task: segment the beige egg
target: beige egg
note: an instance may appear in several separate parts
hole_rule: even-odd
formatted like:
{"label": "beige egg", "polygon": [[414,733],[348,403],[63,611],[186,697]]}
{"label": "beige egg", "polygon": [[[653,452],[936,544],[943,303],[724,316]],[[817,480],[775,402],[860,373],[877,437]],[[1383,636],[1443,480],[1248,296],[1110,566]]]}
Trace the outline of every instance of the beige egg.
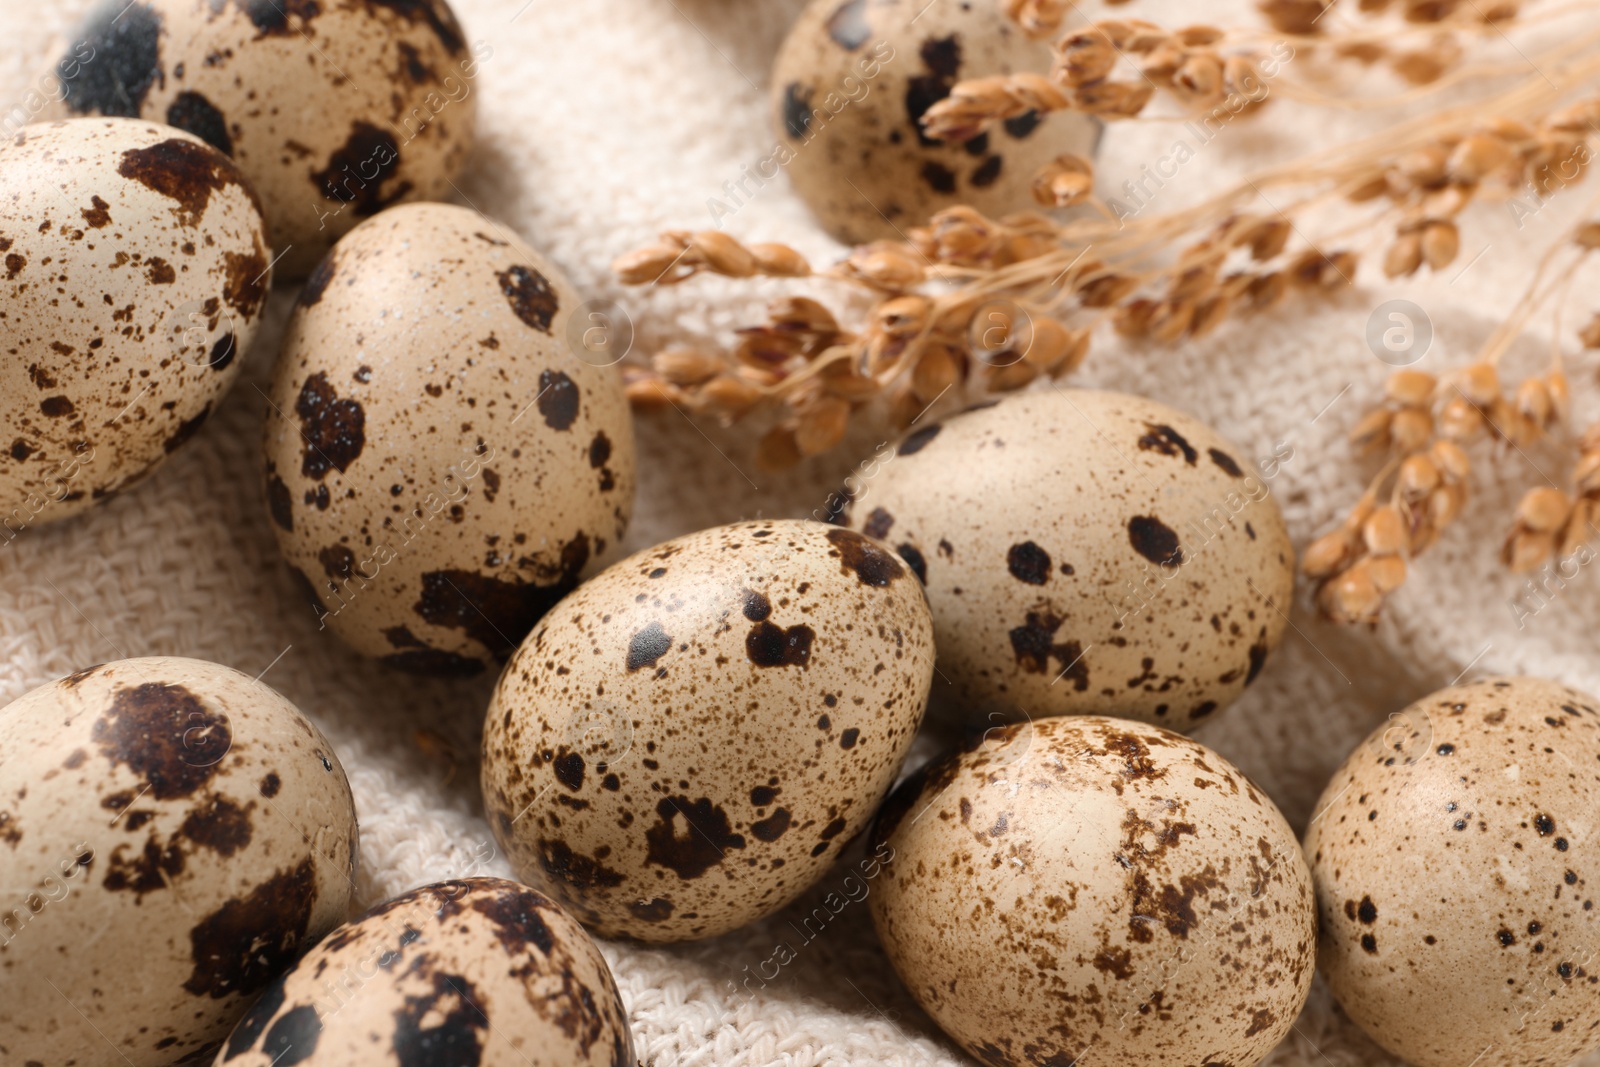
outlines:
{"label": "beige egg", "polygon": [[472,878],[422,886],[381,905],[333,932],[265,991],[216,1056],[217,1067],[309,1067],[461,1065],[476,1067],[632,1067],[636,1063],[626,1014],[607,963],[583,928],[549,899],[521,884],[496,878]]}
{"label": "beige egg", "polygon": [[886,793],[920,723],[933,671],[932,623],[916,580],[892,553],[855,533],[812,522],[773,519],[696,532],[634,555],[587,582],[546,616],[508,663],[486,717],[482,779],[487,815],[515,870],[603,935],[669,941],[717,935],[782,907],[816,881],[863,826]]}
{"label": "beige egg", "polygon": [[197,432],[233,383],[261,317],[271,279],[263,225],[255,195],[231,161],[194,137],[154,123],[121,119],[83,119],[24,127],[0,147],[0,283],[7,354],[0,368],[0,523],[9,539],[29,525],[52,522],[82,511],[144,478]]}
{"label": "beige egg", "polygon": [[1600,912],[1596,911],[1597,798],[1600,794],[1600,716],[1594,698],[1551,681],[1522,677],[1490,679],[1438,691],[1394,715],[1354,750],[1326,788],[1303,842],[1315,874],[1321,930],[1319,967],[1344,1011],[1378,1043],[1417,1067],[1558,1067],[1600,1047]]}
{"label": "beige egg", "polygon": [[23,1065],[169,1064],[209,1054],[260,993],[305,949],[346,918],[352,892],[359,841],[351,791],[333,749],[314,725],[276,691],[231,668],[190,659],[143,657],[92,667],[34,690],[0,710],[0,869],[5,872],[0,924],[0,1063]]}
{"label": "beige egg", "polygon": [[[763,183],[783,171],[829,233],[845,243],[905,239],[905,232],[944,208],[964,203],[991,217],[1038,209],[1030,191],[1035,172],[1062,153],[1093,156],[1100,134],[1100,122],[1080,113],[1026,114],[1010,119],[963,143],[932,142],[923,132],[918,120],[961,80],[1011,73],[1049,71],[1053,59],[1046,44],[1028,39],[990,0],[813,0],[791,29],[777,57],[771,86],[777,144],[750,175]],[[712,203],[736,211],[750,185],[741,181]]]}
{"label": "beige egg", "polygon": [[1061,714],[1112,714],[1187,730],[1230,703],[1254,680],[1285,629],[1293,584],[1293,548],[1267,482],[1277,471],[1278,455],[1256,462],[1193,417],[1147,399],[1103,391],[1053,389],[1018,396],[916,429],[900,442],[892,459],[851,482],[830,502],[837,520],[895,547],[926,583],[938,633],[939,670],[951,683],[952,705],[977,722]]}
{"label": "beige egg", "polygon": [[1287,1034],[1307,998],[1314,972],[1316,927],[1311,877],[1290,829],[1269,798],[1227,761],[1195,741],[1157,727],[1102,717],[1060,717],[993,729],[978,746],[929,765],[895,790],[875,826],[870,844],[883,869],[868,898],[880,940],[907,989],[936,1022],[982,1063],[1011,1067],[1089,1062],[1171,1067],[1216,1064],[1253,1067]]}
{"label": "beige egg", "polygon": [[342,239],[301,292],[276,369],[266,428],[266,495],[283,556],[300,575],[322,624],[360,652],[404,669],[430,673],[474,673],[511,652],[546,610],[575,586],[586,565],[621,538],[631,513],[635,476],[632,424],[618,372],[568,337],[578,299],[561,273],[504,226],[466,209],[435,203],[392,208]]}
{"label": "beige egg", "polygon": [[99,0],[50,69],[58,98],[47,113],[139,117],[187,130],[232,157],[257,188],[263,202],[281,277],[302,278],[337,239],[365,219],[398,202],[447,198],[473,146],[480,65],[494,55],[486,42],[470,45],[446,0]]}

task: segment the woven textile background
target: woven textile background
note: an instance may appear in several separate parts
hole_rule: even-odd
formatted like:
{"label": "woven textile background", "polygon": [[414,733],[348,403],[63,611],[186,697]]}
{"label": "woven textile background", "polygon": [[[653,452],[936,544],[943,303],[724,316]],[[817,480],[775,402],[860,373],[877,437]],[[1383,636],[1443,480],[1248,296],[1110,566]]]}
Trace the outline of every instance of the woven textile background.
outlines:
{"label": "woven textile background", "polygon": [[[481,818],[475,753],[491,680],[416,682],[354,657],[317,627],[276,551],[257,477],[263,394],[294,291],[280,288],[240,381],[201,434],[146,485],[62,526],[31,528],[0,548],[0,705],[48,680],[104,659],[161,654],[206,658],[258,673],[312,716],[337,746],[356,794],[362,836],[361,908],[421,883],[471,873],[509,874]],[[641,353],[682,337],[711,339],[759,318],[766,296],[798,287],[703,280],[655,292],[624,291],[608,278],[607,262],[664,227],[708,228],[708,198],[772,151],[765,88],[772,56],[802,0],[530,0],[455,0],[469,38],[493,47],[477,81],[481,137],[461,198],[520,232],[562,266],[585,295],[616,297],[631,312]],[[1298,605],[1288,638],[1247,696],[1198,735],[1250,773],[1301,831],[1328,776],[1357,741],[1391,711],[1462,674],[1530,672],[1600,691],[1600,575],[1586,571],[1522,626],[1512,605],[1524,585],[1497,565],[1503,522],[1535,463],[1556,470],[1555,452],[1504,456],[1477,451],[1481,488],[1464,517],[1418,565],[1377,631],[1334,629]],[[1436,334],[1424,370],[1467,355],[1522,290],[1537,252],[1587,197],[1580,191],[1521,221],[1503,205],[1474,209],[1457,263],[1439,275],[1394,287],[1366,265],[1354,291],[1316,302],[1292,300],[1269,317],[1236,319],[1204,341],[1161,350],[1101,340],[1077,382],[1146,394],[1195,412],[1255,456],[1286,442],[1294,452],[1273,485],[1300,548],[1351,504],[1369,472],[1342,435],[1380,391],[1386,371],[1363,339],[1375,305],[1405,295],[1429,311]],[[879,952],[864,903],[855,903],[803,947],[788,918],[806,912],[844,876],[843,866],[791,910],[712,942],[660,950],[606,943],[645,1063],[654,1067],[967,1063],[905,994]],[[862,425],[844,448],[780,477],[758,472],[743,438],[671,412],[639,420],[641,486],[635,521],[620,552],[740,517],[808,515],[886,433]],[[1281,99],[1207,142],[1179,123],[1126,122],[1107,133],[1099,163],[1105,192],[1160,164],[1151,211],[1187,204],[1256,167],[1369,130],[1393,115],[1319,111]],[[85,0],[0,0],[0,103],[9,111],[85,7]],[[1301,1067],[1389,1062],[1333,1008],[1322,984],[1273,1063]],[[788,241],[822,264],[840,254],[778,178],[723,223],[737,237]],[[1172,24],[1257,18],[1245,2],[1142,0],[1130,10]],[[799,957],[752,997],[734,989],[787,939]],[[1592,365],[1572,371],[1579,421],[1600,415]],[[446,738],[458,764],[415,739],[419,728]],[[1316,77],[1316,59],[1295,59],[1295,76]],[[1543,352],[1542,320],[1523,354]]]}

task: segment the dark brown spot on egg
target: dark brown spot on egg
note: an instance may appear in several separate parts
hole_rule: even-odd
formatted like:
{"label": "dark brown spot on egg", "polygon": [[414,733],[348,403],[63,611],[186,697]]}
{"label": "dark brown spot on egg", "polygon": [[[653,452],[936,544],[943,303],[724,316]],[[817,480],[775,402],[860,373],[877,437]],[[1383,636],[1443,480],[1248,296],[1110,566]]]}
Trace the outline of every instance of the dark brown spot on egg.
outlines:
{"label": "dark brown spot on egg", "polygon": [[1154,563],[1167,566],[1181,566],[1184,561],[1176,532],[1153,516],[1136,516],[1128,520],[1129,541],[1139,554]]}
{"label": "dark brown spot on egg", "polygon": [[621,885],[624,879],[620,873],[605,866],[599,859],[576,853],[564,842],[558,840],[542,839],[538,843],[541,866],[546,873],[568,886],[580,891],[596,888],[614,888]]}
{"label": "dark brown spot on egg", "polygon": [[942,423],[933,423],[912,432],[905,437],[896,448],[896,456],[905,456],[913,455],[920,451],[942,431]]}
{"label": "dark brown spot on egg", "polygon": [[936,161],[930,160],[923,163],[920,173],[923,181],[937,193],[946,194],[954,194],[956,190],[956,174],[946,166]]}
{"label": "dark brown spot on egg", "polygon": [[751,824],[751,832],[759,840],[769,843],[777,841],[790,827],[792,820],[792,814],[785,808],[778,808],[768,817],[757,821]]}
{"label": "dark brown spot on egg", "polygon": [[562,549],[560,568],[553,572],[555,583],[547,585],[507,581],[459,569],[423,573],[421,595],[412,608],[424,621],[437,626],[459,630],[500,657],[510,653],[550,608],[577,585],[578,576],[589,557],[588,537],[581,534]]}
{"label": "dark brown spot on egg", "polygon": [[591,468],[600,468],[609,460],[613,448],[612,443],[604,431],[600,430],[596,432],[589,449],[588,455]]}
{"label": "dark brown spot on egg", "polygon": [[1182,435],[1169,425],[1147,422],[1145,434],[1138,439],[1138,446],[1141,450],[1154,452],[1171,457],[1181,456],[1191,467],[1197,463],[1198,453]]}
{"label": "dark brown spot on egg", "polygon": [[1375,936],[1371,934],[1363,934],[1360,939],[1361,946],[1366,953],[1374,955],[1377,953],[1377,944]]}
{"label": "dark brown spot on egg", "polygon": [[232,156],[233,146],[224,116],[205,96],[195,91],[186,90],[179,93],[168,107],[166,114],[166,124],[195,135],[226,155]]}
{"label": "dark brown spot on egg", "polygon": [[432,989],[421,994],[404,996],[404,1006],[394,1012],[395,1028],[390,1040],[392,1051],[399,1067],[436,1067],[447,1064],[457,1067],[476,1067],[481,1061],[484,1045],[490,1034],[490,1021],[480,1006],[489,1002],[465,976],[438,971],[432,974]]}
{"label": "dark brown spot on egg", "polygon": [[907,565],[917,576],[920,582],[925,585],[927,581],[927,568],[926,559],[918,549],[909,543],[902,543],[896,547],[896,552]]}
{"label": "dark brown spot on egg", "polygon": [[283,530],[292,532],[294,527],[292,494],[286,483],[274,473],[269,475],[266,489],[269,512],[275,523]]}
{"label": "dark brown spot on egg", "polygon": [[13,460],[21,462],[26,460],[37,450],[21,438],[17,438],[10,447],[9,453]]}
{"label": "dark brown spot on egg", "polygon": [[111,222],[107,202],[97,195],[93,195],[91,199],[91,208],[81,210],[81,214],[88,226],[94,229],[102,229]]}
{"label": "dark brown spot on egg", "polygon": [[250,843],[253,829],[249,811],[222,797],[216,797],[189,812],[179,830],[182,835],[197,844],[225,856],[231,856]]}
{"label": "dark brown spot on egg", "polygon": [[1369,896],[1364,896],[1355,909],[1355,916],[1359,922],[1365,925],[1372,925],[1376,920],[1378,912],[1375,905]]}
{"label": "dark brown spot on egg", "polygon": [[48,417],[55,418],[65,417],[74,413],[75,406],[70,399],[65,396],[54,396],[46,398],[40,402],[39,407],[41,412]]}
{"label": "dark brown spot on egg", "polygon": [[997,180],[1001,173],[1003,165],[1003,158],[998,155],[991,155],[974,170],[969,180],[973,186],[980,188],[986,188]]}
{"label": "dark brown spot on egg", "polygon": [[319,262],[308,277],[297,298],[296,307],[309,307],[319,303],[334,277],[336,269],[336,253],[331,250]]}
{"label": "dark brown spot on egg", "polygon": [[[729,849],[745,849],[744,836],[733,833],[727,814],[707,798],[692,800],[683,796],[663,797],[656,805],[657,822],[646,830],[647,850],[646,863],[671,868],[682,880],[691,880],[701,876],[711,867],[721,863]],[[676,832],[679,818],[684,824],[684,834]]]}
{"label": "dark brown spot on egg", "polygon": [[[258,31],[258,38],[269,36],[286,36],[302,28],[320,13],[321,0],[233,0],[237,7],[248,18]],[[297,21],[292,25],[291,16]]]}
{"label": "dark brown spot on egg", "polygon": [[904,575],[905,569],[897,558],[861,535],[845,529],[833,529],[828,532],[827,538],[834,547],[833,555],[839,558],[846,573],[854,573],[861,583],[883,588]]}
{"label": "dark brown spot on egg", "polygon": [[540,897],[530,891],[507,890],[489,895],[480,895],[472,902],[472,908],[492,921],[497,929],[497,940],[509,955],[520,956],[531,944],[548,957],[555,946],[555,937],[541,914],[544,905]]}
{"label": "dark brown spot on egg", "polygon": [[1237,478],[1243,477],[1243,472],[1236,461],[1228,454],[1216,448],[1209,448],[1208,453],[1215,465],[1231,476]]}
{"label": "dark brown spot on egg", "polygon": [[1044,674],[1051,670],[1050,661],[1054,657],[1065,677],[1071,679],[1077,692],[1084,692],[1089,684],[1088,666],[1083,661],[1083,649],[1078,641],[1055,642],[1054,637],[1065,620],[1049,612],[1027,612],[1025,624],[1010,630],[1009,637],[1016,662],[1028,673]]}
{"label": "dark brown spot on egg", "polygon": [[[918,50],[925,72],[909,78],[904,99],[907,121],[922,146],[931,146],[942,143],[928,138],[921,125],[921,120],[929,108],[948,96],[960,70],[962,62],[962,49],[957,37],[952,36],[925,39]],[[952,174],[950,189],[941,191],[954,192],[954,178]]]}
{"label": "dark brown spot on egg", "polygon": [[577,792],[582,788],[586,766],[581,754],[569,751],[563,748],[557,755],[552,764],[554,773],[559,782],[572,792]]}
{"label": "dark brown spot on egg", "polygon": [[250,253],[241,253],[230,251],[224,253],[225,278],[222,295],[229,306],[244,318],[253,317],[260,309],[267,297],[269,264],[258,244]]}
{"label": "dark brown spot on egg", "polygon": [[147,840],[140,851],[131,853],[129,845],[118,845],[113,851],[108,863],[107,873],[102,884],[106,890],[116,892],[132,892],[140,899],[147,893],[169,887],[169,880],[182,873],[185,868],[185,856],[176,843],[169,842],[164,847],[155,837]]}
{"label": "dark brown spot on egg", "polygon": [[790,138],[798,140],[805,137],[810,128],[813,111],[811,104],[812,91],[793,81],[786,86],[782,107],[784,126]]}
{"label": "dark brown spot on egg", "polygon": [[118,690],[108,711],[94,724],[91,736],[111,763],[122,763],[147,780],[153,800],[164,800],[190,795],[211,780],[221,760],[231,750],[233,738],[226,715],[212,712],[196,695],[181,685],[150,682]]}
{"label": "dark brown spot on egg", "polygon": [[1263,667],[1268,655],[1268,649],[1264,637],[1251,646],[1248,652],[1249,660],[1249,666],[1246,678],[1245,685],[1250,685],[1256,679]]}
{"label": "dark brown spot on egg", "polygon": [[226,1044],[225,1061],[239,1057],[251,1050],[283,1005],[285,998],[283,983],[279,980],[270,984],[235,1027]]}
{"label": "dark brown spot on egg", "polygon": [[[559,310],[559,299],[548,279],[535,268],[518,265],[498,274],[501,289],[516,316],[528,326],[546,334],[550,333],[553,319]],[[541,388],[547,388],[546,382],[541,380]]]}
{"label": "dark brown spot on egg", "polygon": [[872,538],[883,539],[887,536],[894,524],[894,516],[882,507],[876,507],[869,513],[861,531]]}
{"label": "dark brown spot on egg", "polygon": [[848,51],[855,51],[865,44],[872,32],[866,16],[867,0],[845,0],[829,17],[826,24],[829,37],[841,47]]}
{"label": "dark brown spot on egg", "polygon": [[[165,80],[160,60],[159,40],[163,26],[163,17],[147,3],[139,2],[125,5],[112,3],[99,4],[77,31],[77,44],[58,62],[57,71],[76,70],[76,77],[60,77],[63,103],[75,113],[137,118],[151,86]],[[86,62],[81,58],[85,45],[93,59]]]}
{"label": "dark brown spot on egg", "polygon": [[270,799],[276,796],[281,788],[281,777],[275,772],[269,772],[261,781],[259,789],[262,796]]}
{"label": "dark brown spot on egg", "polygon": [[1555,832],[1555,824],[1553,819],[1549,815],[1541,814],[1535,817],[1534,824],[1535,828],[1540,837],[1545,837]]}
{"label": "dark brown spot on egg", "polygon": [[1034,585],[1045,585],[1049,579],[1052,566],[1052,562],[1048,552],[1032,541],[1026,541],[1010,547],[1007,554],[1007,564],[1010,574],[1019,581]]}
{"label": "dark brown spot on egg", "polygon": [[159,257],[150,257],[146,262],[146,275],[148,282],[152,285],[170,285],[176,281],[176,271],[167,261]]}
{"label": "dark brown spot on egg", "polygon": [[191,439],[201,428],[208,418],[211,410],[211,406],[209,402],[193,418],[180,421],[177,427],[163,443],[163,449],[168,454],[175,452]]}
{"label": "dark brown spot on egg", "polygon": [[645,922],[656,923],[665,921],[673,915],[674,905],[670,900],[664,898],[656,897],[648,901],[637,900],[630,903],[629,910],[633,916]]}
{"label": "dark brown spot on egg", "polygon": [[197,226],[204,215],[212,195],[235,185],[250,191],[240,173],[227,158],[208,146],[187,139],[171,138],[142,149],[130,149],[123,152],[118,170],[123,177],[136,181],[155,192],[176,202],[178,216],[182,226]]}
{"label": "dark brown spot on egg", "polygon": [[658,661],[671,647],[672,639],[666,632],[659,621],[653,621],[631,637],[626,658],[626,668],[630,672],[646,667],[655,668]]}
{"label": "dark brown spot on egg", "polygon": [[847,750],[853,749],[858,742],[860,731],[856,728],[848,728],[841,733],[840,738],[840,747]]}
{"label": "dark brown spot on egg", "polygon": [[[315,1007],[308,1005],[298,1005],[279,1017],[267,1032],[262,1044],[262,1051],[270,1060],[274,1067],[292,1067],[305,1061],[315,1053],[322,1030],[322,1024]],[[191,1059],[186,1056],[179,1064]]]}
{"label": "dark brown spot on egg", "polygon": [[285,969],[301,949],[317,897],[316,882],[312,861],[308,858],[292,869],[283,870],[241,898],[232,899],[190,931],[194,969],[183,987],[193,995],[217,998],[255,993]]}
{"label": "dark brown spot on egg", "polygon": [[1025,139],[1030,136],[1042,121],[1040,114],[1034,110],[1030,110],[1021,114],[1005,120],[1002,125],[1008,134],[1017,139]]}
{"label": "dark brown spot on egg", "polygon": [[784,629],[768,621],[762,621],[752,628],[745,641],[748,659],[757,666],[767,668],[790,666],[808,667],[815,631],[807,625],[799,624]]}
{"label": "dark brown spot on egg", "polygon": [[743,593],[743,613],[746,619],[755,622],[760,622],[765,620],[770,616],[772,609],[770,601],[764,594],[746,589]]}
{"label": "dark brown spot on egg", "polygon": [[563,372],[545,370],[540,375],[540,391],[537,401],[537,406],[547,425],[558,431],[568,431],[578,417],[581,397],[578,385]]}
{"label": "dark brown spot on egg", "polygon": [[332,468],[344,473],[360,455],[364,447],[365,420],[363,407],[356,400],[339,398],[324,372],[319,371],[307,378],[299,394],[295,409],[301,423],[303,442],[302,474],[321,481]]}
{"label": "dark brown spot on egg", "polygon": [[368,217],[401,200],[412,188],[410,181],[400,182],[386,197],[381,189],[401,167],[400,149],[391,133],[367,121],[355,121],[345,144],[331,154],[327,167],[310,175],[325,199],[351,205],[358,217]]}
{"label": "dark brown spot on egg", "polygon": [[764,807],[774,802],[781,790],[772,786],[757,786],[750,791],[750,799],[753,806],[758,807]]}
{"label": "dark brown spot on egg", "polygon": [[237,339],[235,334],[229,332],[219,337],[213,345],[209,355],[208,366],[213,370],[219,372],[223,371],[233,362],[237,348]]}

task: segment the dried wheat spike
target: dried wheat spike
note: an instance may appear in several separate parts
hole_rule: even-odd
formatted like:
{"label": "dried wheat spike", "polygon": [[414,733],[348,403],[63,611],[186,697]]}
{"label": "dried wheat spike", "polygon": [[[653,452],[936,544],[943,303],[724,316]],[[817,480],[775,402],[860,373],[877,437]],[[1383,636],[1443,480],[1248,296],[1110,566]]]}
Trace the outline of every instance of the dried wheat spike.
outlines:
{"label": "dried wheat spike", "polygon": [[1058,32],[1067,13],[1073,6],[1070,0],[997,0],[1002,12],[1021,27],[1028,36],[1036,38],[1054,37]]}
{"label": "dried wheat spike", "polygon": [[666,231],[659,242],[622,255],[612,262],[612,270],[625,285],[665,284],[677,284],[702,271],[740,278],[762,275],[797,277],[810,275],[810,266],[798,252],[786,245],[767,243],[747,246],[721,231]]}
{"label": "dried wheat spike", "polygon": [[921,120],[927,137],[963,143],[981,133],[990,123],[1032,112],[1039,114],[1066,109],[1072,106],[1071,100],[1048,78],[1040,74],[1026,72],[961,81],[955,85],[948,96],[928,109]]}
{"label": "dried wheat spike", "polygon": [[1260,0],[1257,7],[1277,31],[1294,35],[1309,35],[1318,32],[1318,23],[1328,8],[1333,6],[1334,0]]}
{"label": "dried wheat spike", "polygon": [[1094,181],[1094,170],[1092,164],[1081,156],[1065,153],[1043,167],[1035,174],[1032,184],[1032,192],[1036,201],[1044,205],[1060,208],[1075,205],[1088,199],[1092,193]]}

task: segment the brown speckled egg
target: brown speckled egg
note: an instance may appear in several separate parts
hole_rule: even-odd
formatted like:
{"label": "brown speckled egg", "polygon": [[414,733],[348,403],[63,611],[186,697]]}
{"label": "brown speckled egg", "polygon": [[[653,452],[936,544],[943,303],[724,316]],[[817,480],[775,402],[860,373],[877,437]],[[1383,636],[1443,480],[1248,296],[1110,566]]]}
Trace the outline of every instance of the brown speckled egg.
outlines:
{"label": "brown speckled egg", "polygon": [[0,369],[0,508],[10,531],[71,516],[142,479],[198,431],[232,385],[261,317],[271,277],[264,228],[256,197],[232,162],[196,138],[153,123],[120,119],[83,119],[25,127],[0,146],[0,286],[6,354]]}
{"label": "brown speckled egg", "polygon": [[1148,1067],[1253,1066],[1288,1033],[1308,994],[1314,973],[1316,926],[1311,876],[1290,829],[1272,802],[1230,763],[1195,741],[1151,725],[1098,717],[1059,717],[993,729],[977,747],[930,764],[896,789],[874,827],[872,844],[883,870],[869,897],[878,936],[907,989],[934,1020],[982,1063],[999,1065],[1138,1064]]}
{"label": "brown speckled egg", "polygon": [[1281,514],[1256,463],[1192,416],[1146,399],[1104,391],[1055,389],[1018,396],[916,429],[900,442],[892,462],[835,498],[840,521],[896,548],[926,584],[938,632],[939,670],[952,684],[953,704],[974,720],[1083,713],[1112,714],[1187,730],[1231,702],[1254,680],[1286,626],[1293,581],[1293,552]]}
{"label": "brown speckled egg", "polygon": [[1382,1046],[1417,1067],[1560,1067],[1600,1047],[1600,915],[1594,899],[1600,880],[1597,798],[1600,794],[1600,711],[1594,698],[1550,681],[1525,677],[1490,679],[1440,690],[1396,714],[1352,753],[1327,786],[1303,842],[1316,878],[1321,933],[1319,967],[1345,1013]]}
{"label": "brown speckled egg", "polygon": [[69,39],[73,42],[50,68],[60,87],[55,114],[135,116],[187,130],[233,158],[262,196],[281,276],[302,278],[340,236],[379,211],[401,201],[447,197],[473,146],[480,63],[494,54],[487,43],[470,45],[446,0],[101,0]]}
{"label": "brown speckled egg", "polygon": [[[1029,39],[988,0],[813,0],[793,26],[776,60],[771,89],[778,147],[755,168],[763,179],[783,170],[826,230],[844,243],[904,239],[904,232],[945,208],[964,203],[991,217],[1037,208],[1030,191],[1035,171],[1062,153],[1092,156],[1099,138],[1100,122],[1080,113],[1026,114],[1010,119],[961,144],[929,140],[918,121],[961,80],[1011,73],[1048,71],[1052,61],[1047,45]],[[728,190],[722,202],[730,213],[740,205],[736,190]]]}
{"label": "brown speckled egg", "polygon": [[355,811],[344,772],[327,740],[293,705],[267,686],[231,668],[185,658],[139,658],[89,668],[34,690],[0,710],[0,870],[5,871],[0,926],[0,1060],[7,1065],[168,1064],[208,1055],[260,993],[305,949],[346,918],[359,847]]}
{"label": "brown speckled egg", "polygon": [[392,208],[345,237],[317,270],[301,295],[284,340],[266,426],[266,497],[283,555],[301,577],[320,620],[358,651],[401,668],[427,673],[472,674],[509,654],[542,614],[575,585],[586,565],[621,538],[630,515],[635,481],[632,424],[617,370],[577,356],[566,326],[578,299],[563,276],[508,229],[472,211],[438,203]]}
{"label": "brown speckled egg", "polygon": [[889,787],[921,720],[933,670],[932,624],[917,581],[895,556],[861,535],[817,523],[785,520],[742,523],[684,536],[632,556],[583,585],[546,616],[508,663],[486,715],[482,780],[488,817],[515,870],[565,904],[583,922],[605,935],[666,942],[718,934],[778,909],[816,880],[864,825]]}
{"label": "brown speckled egg", "polygon": [[265,991],[216,1055],[217,1067],[308,1067],[464,1065],[475,1067],[632,1067],[636,1062],[626,1015],[610,970],[599,950],[580,925],[546,897],[518,883],[494,878],[474,878],[422,886],[379,906],[330,934]]}

